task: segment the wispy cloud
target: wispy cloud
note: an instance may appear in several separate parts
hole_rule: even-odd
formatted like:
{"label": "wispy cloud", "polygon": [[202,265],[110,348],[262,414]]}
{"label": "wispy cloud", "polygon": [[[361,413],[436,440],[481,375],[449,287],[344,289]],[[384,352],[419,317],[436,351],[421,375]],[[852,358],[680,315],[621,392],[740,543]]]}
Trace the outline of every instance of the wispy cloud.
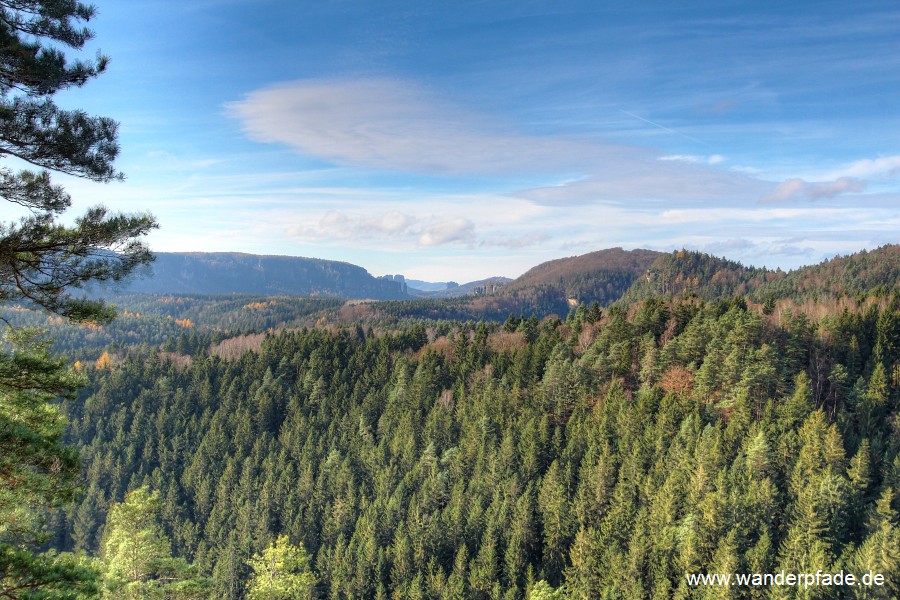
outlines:
{"label": "wispy cloud", "polygon": [[867,183],[857,178],[844,176],[831,181],[810,182],[797,178],[791,178],[779,184],[771,194],[762,198],[762,202],[784,202],[804,198],[811,200],[835,197],[842,194],[859,193],[865,190]]}
{"label": "wispy cloud", "polygon": [[520,191],[516,194],[542,204],[555,205],[567,205],[603,202],[615,204],[626,203],[634,209],[654,209],[660,206],[732,205],[736,203],[754,203],[758,197],[771,193],[774,184],[759,179],[749,174],[682,160],[654,161],[646,163],[639,161],[623,161],[610,168],[599,167],[583,178],[566,181],[556,185]]}
{"label": "wispy cloud", "polygon": [[274,232],[283,231],[286,236],[297,240],[336,241],[361,247],[388,243],[402,247],[436,247],[450,244],[485,245],[501,245],[476,238],[476,224],[470,219],[462,216],[440,215],[421,216],[395,211],[377,214],[361,213],[351,213],[332,209],[316,220],[292,225],[285,228],[270,223],[267,227]]}
{"label": "wispy cloud", "polygon": [[894,177],[900,175],[900,155],[895,155],[869,159],[864,159],[856,161],[837,170],[825,177],[829,179],[834,179],[850,177]]}
{"label": "wispy cloud", "polygon": [[696,164],[701,164],[716,165],[725,161],[725,157],[719,154],[714,154],[709,156],[693,155],[669,155],[659,157],[659,160],[668,161],[678,161]]}
{"label": "wispy cloud", "polygon": [[375,214],[352,214],[338,210],[329,210],[317,220],[289,226],[286,231],[289,237],[309,239],[331,239],[365,241],[401,238],[415,233],[414,229],[419,221],[417,217],[397,211]]}
{"label": "wispy cloud", "polygon": [[322,232],[342,238],[347,238],[351,237],[368,239],[403,234],[418,220],[414,217],[396,211],[374,216],[352,216],[340,211],[329,211],[319,222]]}
{"label": "wispy cloud", "polygon": [[516,250],[541,245],[552,238],[547,232],[540,231],[516,236],[487,236],[481,241],[480,245],[502,247],[511,250]]}
{"label": "wispy cloud", "polygon": [[303,80],[250,92],[242,100],[225,105],[228,113],[240,121],[247,136],[259,142],[284,144],[301,154],[325,159],[341,165],[435,175],[471,175],[504,176],[518,174],[551,176],[565,174],[568,179],[564,184],[530,190],[522,196],[539,203],[562,204],[626,200],[652,203],[661,198],[700,201],[752,200],[771,191],[772,184],[721,166],[725,159],[721,154],[659,156],[654,150],[638,146],[524,134],[482,115],[467,111],[412,84],[390,79],[368,79],[360,80]]}
{"label": "wispy cloud", "polygon": [[323,158],[345,165],[435,174],[499,174],[538,171],[547,173],[580,166],[635,152],[635,148],[613,145],[589,144],[565,139],[520,134],[486,117],[474,114],[440,99],[412,84],[388,79],[360,80],[307,80],[283,84],[251,92],[242,100],[226,104],[226,112],[241,121],[245,134],[259,142],[285,144],[300,153]]}

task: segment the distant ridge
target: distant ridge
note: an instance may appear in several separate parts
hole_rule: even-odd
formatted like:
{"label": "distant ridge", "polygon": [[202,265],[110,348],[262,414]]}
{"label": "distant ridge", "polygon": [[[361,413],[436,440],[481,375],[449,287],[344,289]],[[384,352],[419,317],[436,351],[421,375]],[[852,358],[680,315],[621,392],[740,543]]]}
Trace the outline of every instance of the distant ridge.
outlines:
{"label": "distant ridge", "polygon": [[206,253],[198,252],[172,253],[156,252],[156,260],[139,276],[125,283],[117,291],[160,294],[277,294],[383,300],[407,299],[402,282],[373,277],[363,268],[349,263],[311,258],[234,253]]}
{"label": "distant ridge", "polygon": [[665,254],[650,250],[613,248],[540,263],[515,280],[497,277],[429,292],[407,288],[402,277],[374,277],[361,267],[344,262],[312,258],[226,253],[157,253],[156,261],[140,276],[114,289],[118,292],[164,294],[233,294],[288,295],[380,300],[417,300],[426,304],[401,308],[412,316],[499,319],[511,314],[565,315],[575,303],[609,305],[621,300],[628,303],[653,296],[672,296],[687,293],[706,299],[743,295],[756,302],[769,302],[783,298],[797,300],[860,294],[887,293],[900,287],[900,245],[889,245],[836,258],[788,272],[746,266],[731,260],[685,249]]}
{"label": "distant ridge", "polygon": [[795,300],[817,299],[858,294],[866,295],[879,291],[888,292],[900,288],[900,245],[886,245],[870,251],[865,250],[796,269],[789,272],[746,266],[734,261],[695,251],[681,250],[661,255],[634,284],[623,297],[623,301],[630,302],[650,297],[679,295],[688,292],[706,300],[740,295],[744,295],[757,302],[787,298]]}
{"label": "distant ridge", "polygon": [[571,302],[590,304],[596,302],[601,305],[608,305],[618,300],[640,277],[644,276],[651,264],[660,257],[663,253],[646,249],[626,250],[617,247],[593,252],[583,255],[552,260],[537,265],[499,291],[498,295],[515,298],[519,304],[539,307],[538,312],[553,312],[566,315]]}
{"label": "distant ridge", "polygon": [[513,281],[512,279],[500,276],[496,276],[485,279],[474,281],[459,285],[455,285],[436,290],[424,290],[420,288],[411,289],[410,293],[415,296],[425,298],[454,298],[469,295],[482,295],[495,293]]}
{"label": "distant ridge", "polygon": [[900,244],[885,245],[872,250],[864,250],[843,256],[838,256],[820,263],[793,270],[776,277],[770,277],[749,295],[760,300],[769,297],[778,298],[813,299],[851,295],[886,294],[900,289]]}
{"label": "distant ridge", "polygon": [[589,304],[596,302],[604,307],[619,300],[635,281],[644,275],[649,267],[662,253],[649,250],[627,250],[612,248],[583,255],[552,260],[536,266],[518,278],[511,281],[499,278],[458,286],[462,288],[471,287],[472,293],[466,296],[443,298],[430,295],[413,301],[387,304],[379,307],[369,307],[373,314],[380,311],[385,315],[439,319],[477,320],[481,319],[502,320],[511,315],[533,315],[541,317],[552,314],[566,316],[573,305],[579,303]]}

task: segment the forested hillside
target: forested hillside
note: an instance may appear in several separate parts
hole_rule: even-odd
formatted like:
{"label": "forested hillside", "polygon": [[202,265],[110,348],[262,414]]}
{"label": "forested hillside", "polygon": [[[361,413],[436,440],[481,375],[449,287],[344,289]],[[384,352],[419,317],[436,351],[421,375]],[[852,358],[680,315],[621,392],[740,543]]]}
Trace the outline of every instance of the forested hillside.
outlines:
{"label": "forested hillside", "polygon": [[620,298],[635,280],[644,274],[650,266],[662,254],[649,250],[635,250],[627,251],[620,248],[612,248],[578,256],[553,260],[537,265],[506,286],[504,292],[534,288],[548,288],[557,292],[564,299],[571,298],[588,303],[595,301],[601,304],[608,304]]}
{"label": "forested hillside", "polygon": [[[617,247],[577,256],[553,260],[537,265],[493,294],[501,304],[505,301],[511,309],[508,313],[527,313],[542,316],[554,313],[560,315],[566,315],[572,302],[588,304],[595,302],[606,306],[618,300],[647,269],[659,255],[658,251],[640,250],[627,251]],[[481,299],[481,303],[489,307],[490,299]]]}
{"label": "forested hillside", "polygon": [[309,258],[282,256],[265,256],[237,253],[195,253],[157,253],[154,263],[144,270],[141,277],[130,280],[116,291],[121,291],[168,295],[203,294],[282,294],[349,298],[400,299],[408,297],[401,282],[374,277],[361,267],[343,262]]}
{"label": "forested hillside", "polygon": [[105,350],[120,352],[132,346],[150,345],[173,351],[191,352],[236,335],[314,324],[325,315],[335,311],[344,304],[343,300],[328,298],[309,298],[290,296],[231,295],[221,296],[186,296],[133,294],[116,297],[118,317],[110,323],[73,324],[39,310],[18,305],[0,309],[0,319],[15,327],[37,328],[46,333],[57,351],[76,355],[81,360],[94,360]]}
{"label": "forested hillside", "polygon": [[872,251],[862,251],[845,256],[838,256],[830,260],[789,272],[782,277],[771,277],[766,284],[759,287],[752,295],[763,302],[767,298],[790,298],[799,300],[837,298],[842,296],[861,297],[874,293],[881,295],[889,294],[900,288],[900,245],[884,245]]}
{"label": "forested hillside", "polygon": [[762,268],[746,267],[737,262],[695,251],[681,250],[659,256],[627,292],[624,297],[627,302],[657,296],[681,295],[686,292],[708,299],[732,296],[736,294],[746,294],[751,290],[756,288],[768,279],[783,276],[782,272],[770,272]]}
{"label": "forested hillside", "polygon": [[[785,265],[855,240],[884,239],[895,217],[899,156],[889,154],[899,13],[876,3],[758,6],[583,3],[560,10],[554,3],[368,3],[132,2],[107,5],[103,40],[94,41],[97,7],[80,0],[0,0],[0,442],[0,600],[516,600],[900,598],[900,246],[888,245],[784,273],[695,252],[610,249],[540,263],[515,280],[496,277],[413,296],[401,274],[376,277],[348,261],[228,252],[153,253],[150,247],[240,247],[344,256],[384,271],[469,268],[465,260],[516,268],[543,248],[584,247],[592,226],[607,226],[601,237],[668,248],[673,237],[714,248],[716,238],[741,238],[760,265],[776,231]],[[109,69],[110,82],[80,108],[77,91]],[[598,118],[597,106],[634,106],[635,113]],[[136,144],[118,165],[121,129]],[[121,67],[98,49],[108,44],[124,59]],[[729,154],[697,155],[698,143]],[[818,135],[797,136],[815,117]],[[95,185],[124,182],[129,186],[102,192]]]}
{"label": "forested hillside", "polygon": [[[53,517],[56,547],[97,553],[109,535],[108,511],[132,489],[158,490],[158,517],[175,553],[212,578],[216,597],[243,598],[260,552],[294,544],[310,557],[303,570],[308,593],[325,598],[538,598],[554,593],[570,598],[706,597],[722,588],[689,588],[684,573],[839,570],[882,573],[888,580],[867,597],[891,598],[900,595],[900,296],[873,297],[814,321],[800,313],[765,314],[742,300],[650,299],[625,307],[578,309],[566,320],[510,319],[506,325],[415,324],[388,331],[363,327],[299,329],[259,338],[238,357],[200,348],[181,356],[147,345],[130,350],[118,362],[83,365],[90,382],[77,401],[66,402],[70,440],[80,448],[85,468],[85,497]],[[769,588],[731,588],[735,597],[769,597]],[[835,597],[832,589],[808,597]]]}
{"label": "forested hillside", "polygon": [[624,301],[629,302],[657,295],[677,295],[688,293],[707,299],[744,294],[759,303],[788,299],[797,302],[809,300],[837,299],[843,297],[864,297],[870,294],[887,294],[900,288],[900,245],[886,245],[871,251],[862,251],[793,270],[789,272],[745,266],[737,262],[694,251],[682,250],[660,256],[624,295]]}

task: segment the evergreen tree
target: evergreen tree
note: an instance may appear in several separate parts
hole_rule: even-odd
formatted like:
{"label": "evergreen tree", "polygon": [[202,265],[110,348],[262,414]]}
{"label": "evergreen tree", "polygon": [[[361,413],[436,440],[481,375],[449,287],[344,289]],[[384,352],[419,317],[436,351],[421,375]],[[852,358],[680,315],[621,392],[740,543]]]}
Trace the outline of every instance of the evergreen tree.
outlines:
{"label": "evergreen tree", "polygon": [[[104,71],[109,59],[100,55],[94,61],[68,60],[63,49],[81,49],[94,33],[81,25],[96,14],[94,7],[72,0],[0,0],[0,157],[12,156],[41,170],[14,172],[0,164],[0,197],[22,208],[24,215],[18,222],[0,223],[0,303],[22,302],[76,321],[109,321],[114,312],[101,302],[81,299],[70,291],[96,281],[120,280],[136,267],[151,260],[148,248],[136,239],[157,225],[151,216],[112,214],[102,206],[91,209],[68,226],[58,220],[72,203],[64,188],[52,182],[48,170],[104,183],[123,177],[112,166],[118,152],[116,123],[110,119],[59,108],[51,98],[58,91],[81,86]],[[26,581],[30,590],[52,589],[54,583],[41,584],[55,568],[68,572],[72,582],[81,572],[49,555],[36,558],[32,570],[24,561],[32,536],[17,536],[4,526],[13,510],[18,525],[24,522],[22,510],[40,502],[47,506],[72,497],[71,480],[77,469],[77,456],[59,445],[61,422],[49,399],[73,391],[75,382],[46,354],[46,348],[10,354],[6,347],[0,360],[0,446],[3,464],[0,473],[0,553],[7,557],[21,557],[12,563],[0,562],[0,593],[15,598]]]}
{"label": "evergreen tree", "polygon": [[544,580],[540,580],[532,586],[528,594],[528,600],[566,600],[567,596],[563,587],[555,589]]}
{"label": "evergreen tree", "polygon": [[871,533],[850,558],[850,567],[858,573],[878,573],[885,577],[884,586],[868,586],[868,589],[856,590],[856,597],[865,598],[897,598],[900,593],[900,524],[898,524],[897,512],[890,506],[895,492],[890,489],[886,489],[876,504],[869,526]]}
{"label": "evergreen tree", "polygon": [[47,509],[71,500],[74,495],[74,484],[80,470],[77,452],[61,443],[65,421],[53,403],[61,393],[70,394],[81,378],[65,367],[62,361],[49,353],[49,342],[40,340],[33,331],[7,329],[3,340],[10,353],[0,353],[0,597],[16,598],[25,590],[41,590],[50,595],[70,589],[91,589],[98,575],[87,565],[51,554],[35,555],[29,550],[45,539],[39,516]]}
{"label": "evergreen tree", "polygon": [[62,187],[52,183],[47,169],[100,182],[108,182],[123,177],[112,167],[118,151],[116,122],[104,117],[92,117],[83,111],[60,109],[50,99],[55,92],[83,85],[104,71],[109,59],[101,55],[94,61],[69,61],[60,47],[79,49],[94,35],[90,29],[79,25],[96,15],[95,7],[71,0],[3,0],[0,4],[0,62],[0,156],[12,156],[44,170],[15,173],[0,166],[0,197],[27,210],[27,215],[17,223],[0,223],[0,301],[23,300],[74,320],[110,319],[113,313],[102,304],[73,296],[69,290],[92,281],[118,280],[151,258],[147,247],[136,239],[157,225],[149,215],[115,215],[100,207],[92,208],[70,226],[60,224],[57,220],[71,204],[71,198]]}

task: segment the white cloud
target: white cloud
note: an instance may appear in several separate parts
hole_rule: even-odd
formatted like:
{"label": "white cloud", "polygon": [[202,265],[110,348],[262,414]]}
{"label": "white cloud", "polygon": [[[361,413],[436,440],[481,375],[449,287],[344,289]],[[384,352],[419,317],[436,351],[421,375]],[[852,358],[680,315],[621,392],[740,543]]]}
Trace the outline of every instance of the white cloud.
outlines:
{"label": "white cloud", "polygon": [[[282,230],[290,239],[320,241],[338,240],[342,243],[363,247],[389,242],[410,249],[414,247],[434,247],[454,243],[474,244],[476,229],[474,222],[464,217],[443,217],[438,216],[422,217],[394,211],[381,214],[354,214],[332,209],[315,221],[290,226]],[[506,245],[488,240],[480,243],[488,245]],[[265,227],[278,232],[279,226],[270,224]]]}
{"label": "white cloud", "polygon": [[894,155],[872,159],[864,159],[856,161],[826,176],[826,179],[835,179],[849,177],[874,177],[883,176],[892,177],[900,174],[900,155]]}
{"label": "white cloud", "polygon": [[537,203],[566,204],[624,200],[652,205],[658,200],[723,201],[753,201],[771,190],[771,185],[748,174],[720,167],[726,160],[721,154],[656,156],[651,149],[636,146],[523,134],[484,115],[477,115],[410,84],[390,79],[344,80],[301,80],[251,92],[239,101],[226,104],[226,111],[240,121],[247,136],[261,142],[283,144],[302,154],[348,166],[434,174],[503,176],[513,174],[553,176],[566,174],[570,181],[561,185],[534,189],[521,196]]}
{"label": "white cloud", "polygon": [[378,214],[351,214],[338,210],[329,210],[316,222],[290,226],[287,231],[289,236],[293,237],[317,239],[334,238],[345,240],[357,240],[390,239],[409,235],[412,227],[420,220],[411,215],[395,211]]}
{"label": "white cloud", "polygon": [[682,155],[668,155],[659,157],[659,160],[668,161],[677,161],[698,164],[716,165],[726,161],[725,157],[719,154],[715,154],[707,156],[697,155]]}
{"label": "white cloud", "polygon": [[753,203],[761,196],[771,192],[772,184],[740,172],[681,161],[663,161],[655,160],[649,163],[635,161],[621,162],[613,168],[600,168],[580,179],[556,185],[520,191],[517,195],[543,204],[558,205],[604,202],[616,204],[626,204],[634,209],[657,208],[660,204],[682,206],[718,204]]}
{"label": "white cloud", "polygon": [[778,185],[772,193],[762,198],[762,202],[781,202],[794,200],[801,196],[811,200],[834,197],[842,194],[863,192],[867,185],[864,181],[851,177],[844,176],[831,181],[810,182],[797,178],[788,179]]}
{"label": "white cloud", "polygon": [[417,172],[490,174],[540,171],[551,172],[635,152],[634,148],[612,145],[590,144],[557,138],[523,135],[502,127],[492,120],[451,105],[413,85],[389,79],[362,80],[306,80],[283,84],[251,92],[242,100],[225,104],[227,113],[239,119],[246,134],[255,141],[284,144],[303,154],[324,158],[340,164]]}
{"label": "white cloud", "polygon": [[456,218],[429,226],[421,234],[418,241],[420,246],[434,246],[457,242],[471,242],[474,234],[474,223],[468,219],[462,218]]}

